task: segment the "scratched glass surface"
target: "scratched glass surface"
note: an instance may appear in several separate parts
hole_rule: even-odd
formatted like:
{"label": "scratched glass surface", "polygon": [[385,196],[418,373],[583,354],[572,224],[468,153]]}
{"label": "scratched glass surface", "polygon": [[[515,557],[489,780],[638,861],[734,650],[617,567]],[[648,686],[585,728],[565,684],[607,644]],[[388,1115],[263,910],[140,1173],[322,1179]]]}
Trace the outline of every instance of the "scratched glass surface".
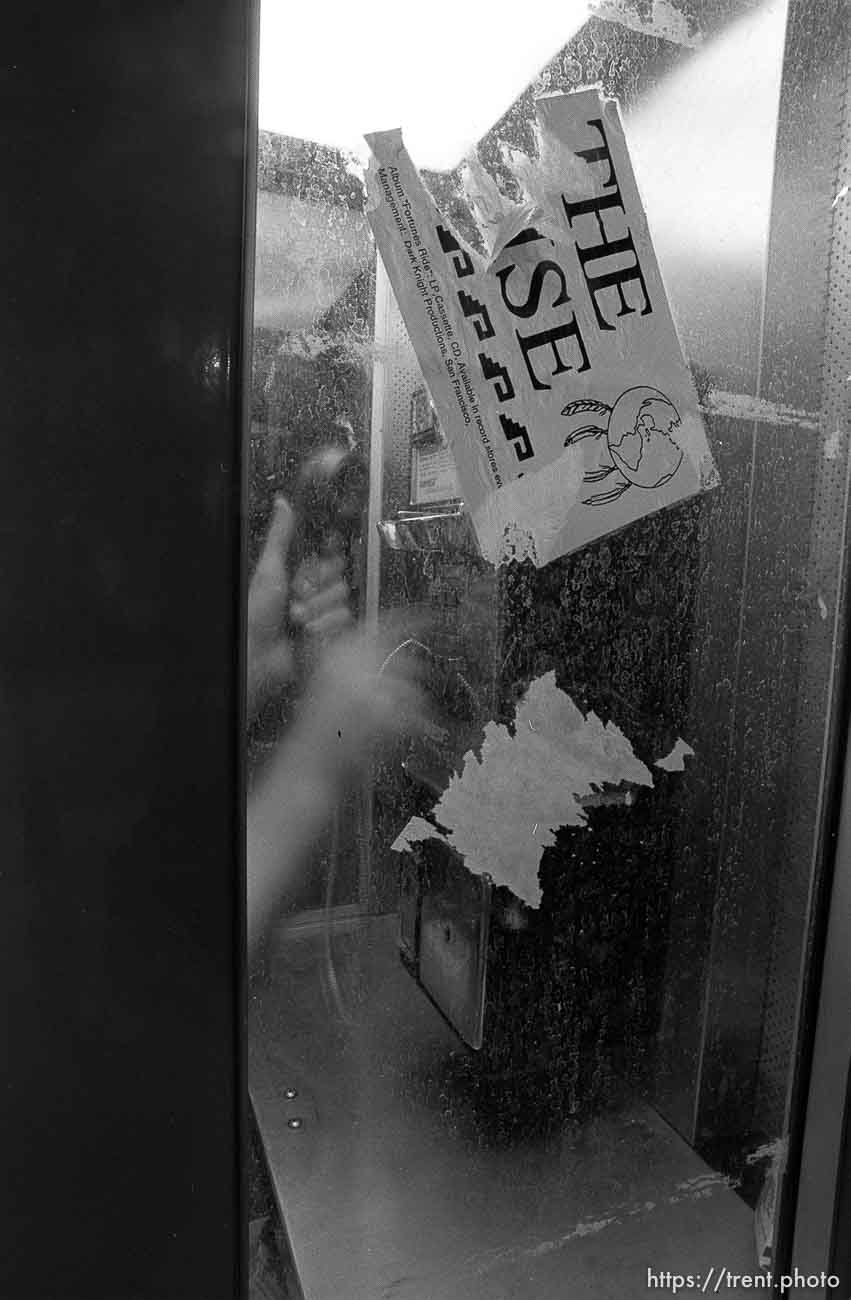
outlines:
{"label": "scratched glass surface", "polygon": [[[372,626],[399,610],[416,631],[400,637],[396,653],[417,662],[429,699],[426,730],[368,756],[271,933],[251,1001],[250,1085],[271,1188],[268,1213],[286,1224],[277,1244],[292,1295],[353,1300],[643,1295],[648,1287],[736,1294],[769,1285],[797,1041],[796,1020],[822,805],[821,764],[835,721],[830,701],[847,439],[833,433],[817,321],[826,318],[827,238],[796,250],[787,236],[818,190],[826,214],[837,191],[835,164],[816,165],[802,124],[790,110],[778,137],[778,105],[814,102],[807,78],[824,31],[801,17],[785,58],[787,3],[752,0],[608,0],[565,17],[524,91],[514,75],[474,137],[482,165],[513,196],[503,145],[535,157],[535,96],[594,85],[615,97],[683,350],[691,368],[720,485],[547,564],[484,562],[468,529],[450,454],[366,219],[365,161],[352,133],[400,126],[447,228],[482,246],[459,164],[433,170],[407,137],[404,50],[374,79],[369,121],[355,122],[345,86],[312,85],[326,112],[319,138],[260,127],[248,530],[251,559],[256,558],[275,492],[295,496],[304,464],[324,445],[343,446],[369,469],[359,517],[344,539],[356,615]],[[451,35],[427,13],[433,94],[452,96]],[[252,761],[261,763],[287,727],[292,695],[265,712],[250,735]],[[330,26],[299,57],[343,68],[346,28]],[[489,77],[473,40],[458,67]],[[376,6],[374,36],[400,19]]]}

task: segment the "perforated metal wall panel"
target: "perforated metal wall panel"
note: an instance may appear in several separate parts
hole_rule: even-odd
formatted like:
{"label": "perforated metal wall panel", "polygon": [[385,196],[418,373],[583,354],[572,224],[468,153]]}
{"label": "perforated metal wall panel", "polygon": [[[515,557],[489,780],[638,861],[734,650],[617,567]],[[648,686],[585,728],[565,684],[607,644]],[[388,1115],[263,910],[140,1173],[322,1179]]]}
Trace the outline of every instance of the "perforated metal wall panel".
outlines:
{"label": "perforated metal wall panel", "polygon": [[805,435],[814,441],[810,548],[802,604],[807,614],[801,634],[801,672],[787,804],[787,851],[781,862],[759,1066],[756,1120],[766,1132],[779,1134],[787,1128],[791,1060],[795,1049],[802,978],[810,952],[809,936],[817,887],[821,823],[828,797],[836,727],[837,677],[847,641],[847,587],[851,423],[851,159],[851,60],[843,71],[834,68],[836,108],[829,124],[830,143],[835,151],[833,171],[826,172],[819,196],[823,207],[825,249],[829,249],[822,291],[824,304],[820,410],[817,429]]}

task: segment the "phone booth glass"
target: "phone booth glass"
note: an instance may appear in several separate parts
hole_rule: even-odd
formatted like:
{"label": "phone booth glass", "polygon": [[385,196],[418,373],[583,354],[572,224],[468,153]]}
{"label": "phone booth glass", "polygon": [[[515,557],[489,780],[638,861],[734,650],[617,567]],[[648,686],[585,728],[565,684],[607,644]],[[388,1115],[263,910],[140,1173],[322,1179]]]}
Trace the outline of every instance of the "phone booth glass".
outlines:
{"label": "phone booth glass", "polygon": [[[393,655],[416,665],[429,699],[425,726],[366,761],[269,940],[251,999],[250,1086],[292,1286],[314,1300],[637,1295],[652,1287],[733,1293],[777,1284],[788,1248],[779,1234],[790,1130],[800,1099],[800,1043],[826,868],[825,835],[839,734],[837,683],[844,643],[851,317],[842,278],[851,239],[840,170],[849,135],[847,13],[776,0],[674,0],[669,4],[567,6],[549,47],[476,126],[477,160],[509,201],[519,198],[504,160],[523,154],[538,166],[535,99],[594,85],[618,101],[628,149],[719,483],[539,565],[521,552],[496,564],[483,554],[452,451],[461,435],[441,417],[371,230],[358,130],[402,126],[414,162],[456,247],[484,247],[462,146],[438,168],[407,139],[405,81],[394,73],[362,123],[340,94],[335,127],[261,113],[250,479],[250,544],[256,556],[274,491],[293,492],[306,457],[341,437],[368,465],[360,515],[347,537],[346,562],[360,617],[376,628],[391,612],[403,618]],[[592,474],[602,509],[647,485],[615,457]],[[573,436],[602,440],[615,409],[578,412]],[[276,743],[285,715],[262,719],[251,739],[255,758]],[[271,34],[260,65],[270,85],[275,56]],[[453,86],[432,70],[431,93],[450,98]],[[481,52],[469,47],[467,65],[482,77]]]}

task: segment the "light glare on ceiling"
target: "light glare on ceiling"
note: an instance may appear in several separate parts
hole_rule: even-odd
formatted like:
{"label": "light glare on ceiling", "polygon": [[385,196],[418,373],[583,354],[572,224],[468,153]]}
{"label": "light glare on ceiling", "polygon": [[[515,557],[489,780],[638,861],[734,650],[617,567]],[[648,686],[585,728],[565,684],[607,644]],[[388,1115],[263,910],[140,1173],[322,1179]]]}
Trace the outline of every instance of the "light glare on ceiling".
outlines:
{"label": "light glare on ceiling", "polygon": [[365,160],[368,154],[363,134],[401,126],[409,152],[417,165],[437,169],[453,168],[581,26],[588,16],[588,0],[539,0],[529,13],[508,21],[505,8],[490,3],[401,9],[389,0],[370,0],[360,6],[344,0],[293,5],[286,0],[261,0],[259,128],[339,147]]}

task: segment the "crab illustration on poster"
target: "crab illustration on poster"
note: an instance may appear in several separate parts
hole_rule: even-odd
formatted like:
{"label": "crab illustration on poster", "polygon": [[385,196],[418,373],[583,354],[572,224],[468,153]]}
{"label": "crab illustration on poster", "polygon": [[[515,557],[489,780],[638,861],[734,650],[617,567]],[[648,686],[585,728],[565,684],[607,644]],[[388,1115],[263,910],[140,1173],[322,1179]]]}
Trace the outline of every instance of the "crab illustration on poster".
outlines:
{"label": "crab illustration on poster", "polygon": [[563,442],[566,448],[590,439],[599,447],[599,454],[582,478],[584,486],[599,485],[601,490],[582,497],[582,503],[591,506],[603,506],[613,503],[632,487],[656,489],[672,479],[682,464],[684,453],[677,441],[677,433],[681,426],[680,415],[673,403],[660,390],[639,385],[623,392],[612,406],[591,398],[577,400],[566,404],[561,413],[571,424]]}

